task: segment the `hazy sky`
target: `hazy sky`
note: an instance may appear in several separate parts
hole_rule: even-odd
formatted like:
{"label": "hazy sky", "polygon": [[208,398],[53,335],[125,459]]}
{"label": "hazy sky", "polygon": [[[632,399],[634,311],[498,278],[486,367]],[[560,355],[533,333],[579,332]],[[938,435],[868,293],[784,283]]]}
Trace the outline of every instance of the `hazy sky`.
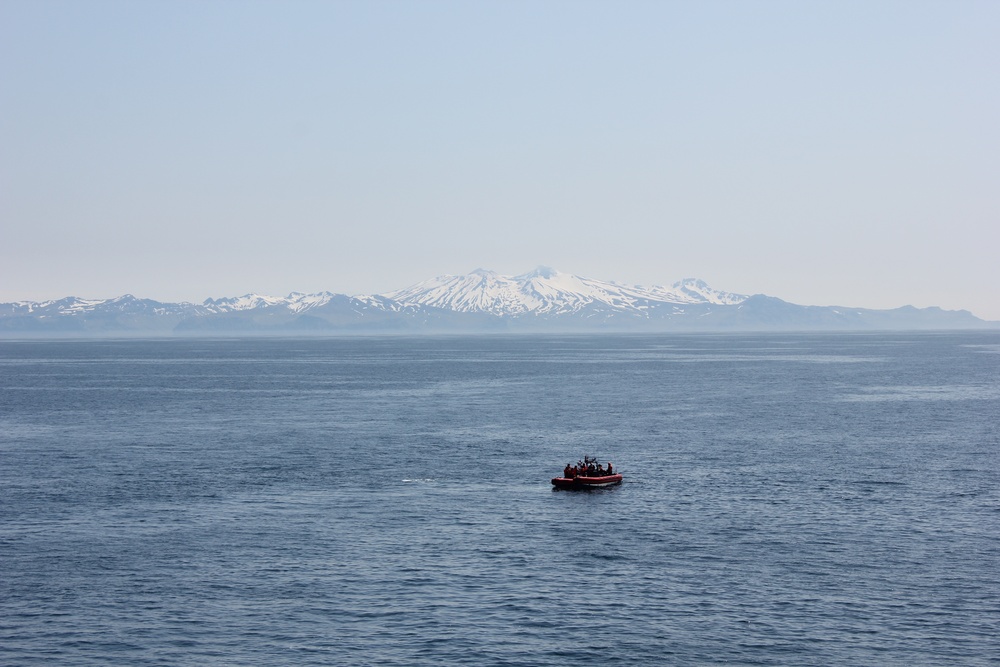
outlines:
{"label": "hazy sky", "polygon": [[1000,1],[679,2],[570,1],[334,2],[0,0],[0,301],[121,295],[190,301],[255,292],[281,296],[291,292],[375,293],[481,267],[516,275],[543,264],[591,278],[650,285],[698,276],[719,290],[773,295],[795,303],[882,308],[937,305],[1000,320]]}

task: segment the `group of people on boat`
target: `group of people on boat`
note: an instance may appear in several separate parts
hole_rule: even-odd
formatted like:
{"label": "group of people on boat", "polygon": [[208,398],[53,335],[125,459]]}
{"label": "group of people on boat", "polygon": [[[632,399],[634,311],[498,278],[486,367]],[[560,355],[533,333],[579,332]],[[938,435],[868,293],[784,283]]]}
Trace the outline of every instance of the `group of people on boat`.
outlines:
{"label": "group of people on boat", "polygon": [[578,477],[601,477],[614,475],[612,462],[608,462],[606,467],[602,464],[597,462],[597,458],[585,456],[583,461],[579,461],[574,465],[568,463],[564,469],[564,478],[571,479]]}

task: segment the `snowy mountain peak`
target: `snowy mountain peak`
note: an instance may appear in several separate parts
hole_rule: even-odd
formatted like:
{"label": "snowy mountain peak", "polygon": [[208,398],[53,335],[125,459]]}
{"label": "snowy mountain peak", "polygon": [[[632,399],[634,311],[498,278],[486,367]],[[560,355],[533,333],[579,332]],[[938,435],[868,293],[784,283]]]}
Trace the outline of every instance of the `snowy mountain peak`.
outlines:
{"label": "snowy mountain peak", "polygon": [[560,275],[560,272],[550,267],[542,265],[540,265],[530,272],[516,277],[518,279],[530,279],[537,278],[550,279]]}
{"label": "snowy mountain peak", "polygon": [[540,266],[530,272],[511,277],[480,269],[464,276],[441,276],[383,295],[404,304],[436,307],[458,312],[488,313],[499,316],[552,315],[580,314],[588,316],[606,316],[616,313],[644,317],[651,308],[689,304],[734,304],[745,300],[745,296],[715,291],[701,280],[689,279],[679,282],[669,289],[658,287],[651,289],[590,279],[560,272],[550,267]]}
{"label": "snowy mountain peak", "polygon": [[338,296],[328,291],[318,293],[308,294],[297,292],[292,292],[286,297],[275,297],[250,293],[239,297],[212,299],[206,299],[202,304],[209,312],[218,313],[241,311],[248,311],[269,308],[282,308],[294,313],[299,313],[325,305]]}
{"label": "snowy mountain peak", "polygon": [[734,305],[743,302],[747,297],[746,295],[736,294],[714,290],[705,281],[694,278],[687,278],[673,284],[672,291],[686,296],[696,300],[703,299],[709,302],[724,305]]}
{"label": "snowy mountain peak", "polygon": [[223,312],[249,310],[265,307],[275,306],[283,302],[281,298],[248,293],[242,296],[236,297],[230,297],[215,299],[206,299],[203,305],[214,312]]}

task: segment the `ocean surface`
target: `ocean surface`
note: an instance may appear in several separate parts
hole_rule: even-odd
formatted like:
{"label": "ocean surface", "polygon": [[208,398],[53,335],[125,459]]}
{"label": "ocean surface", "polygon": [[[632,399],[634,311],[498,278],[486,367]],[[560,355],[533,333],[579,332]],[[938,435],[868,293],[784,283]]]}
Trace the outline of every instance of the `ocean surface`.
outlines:
{"label": "ocean surface", "polygon": [[[0,665],[1000,665],[1000,333],[931,334],[391,337],[374,338],[0,342]],[[592,492],[554,491],[549,480],[587,453],[611,461],[626,477],[620,487]]]}

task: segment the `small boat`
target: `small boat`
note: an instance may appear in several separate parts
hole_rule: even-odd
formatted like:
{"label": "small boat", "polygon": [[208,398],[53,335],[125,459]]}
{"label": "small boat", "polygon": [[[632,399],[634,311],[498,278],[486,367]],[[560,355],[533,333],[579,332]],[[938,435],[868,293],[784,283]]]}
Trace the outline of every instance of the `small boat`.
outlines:
{"label": "small boat", "polygon": [[555,477],[550,481],[556,489],[573,490],[583,490],[601,488],[617,485],[622,483],[623,478],[621,474],[616,474],[600,476],[578,476],[570,478],[564,477]]}
{"label": "small boat", "polygon": [[606,469],[603,465],[599,463],[597,457],[585,456],[583,460],[574,465],[568,464],[564,469],[563,477],[556,477],[551,480],[552,484],[558,489],[573,490],[581,490],[601,488],[622,484],[623,475],[613,473],[613,465],[609,462]]}

